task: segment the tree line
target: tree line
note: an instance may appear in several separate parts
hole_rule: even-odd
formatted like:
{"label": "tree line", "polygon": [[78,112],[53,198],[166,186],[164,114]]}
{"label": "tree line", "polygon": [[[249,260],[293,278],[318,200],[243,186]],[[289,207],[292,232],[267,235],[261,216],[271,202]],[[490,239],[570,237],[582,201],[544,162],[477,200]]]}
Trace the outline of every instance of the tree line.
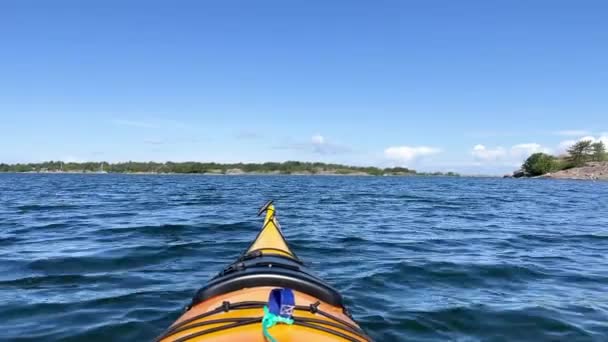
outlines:
{"label": "tree line", "polygon": [[528,157],[522,166],[522,170],[529,176],[536,176],[571,168],[582,166],[589,162],[595,161],[596,162],[608,161],[608,156],[605,144],[601,141],[595,142],[588,140],[584,140],[576,143],[569,148],[566,156],[557,157],[544,153],[535,153]]}
{"label": "tree line", "polygon": [[433,173],[419,173],[415,170],[403,167],[382,168],[372,167],[351,166],[331,163],[293,161],[257,163],[228,163],[224,164],[211,162],[207,163],[203,162],[136,162],[132,161],[115,163],[101,162],[78,162],[48,161],[39,163],[5,164],[0,164],[0,172],[98,172],[121,173],[161,173],[200,174],[221,174],[242,172],[247,173],[273,173],[288,174],[301,173],[320,174],[324,173],[345,174],[362,173],[372,175],[437,175],[458,176],[454,172],[443,173],[439,172]]}

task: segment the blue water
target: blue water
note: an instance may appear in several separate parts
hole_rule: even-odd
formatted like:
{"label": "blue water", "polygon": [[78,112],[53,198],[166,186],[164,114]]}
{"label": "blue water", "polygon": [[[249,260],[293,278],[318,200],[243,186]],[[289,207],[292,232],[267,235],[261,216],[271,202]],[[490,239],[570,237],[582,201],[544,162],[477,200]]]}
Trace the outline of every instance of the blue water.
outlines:
{"label": "blue water", "polygon": [[176,319],[197,288],[240,254],[257,232],[261,222],[254,214],[266,199],[275,199],[283,229],[294,250],[317,274],[342,291],[356,320],[376,341],[430,341],[447,340],[470,341],[608,341],[608,182],[472,178],[283,176],[220,176],[66,175],[0,174],[0,341],[122,341],[151,340]]}

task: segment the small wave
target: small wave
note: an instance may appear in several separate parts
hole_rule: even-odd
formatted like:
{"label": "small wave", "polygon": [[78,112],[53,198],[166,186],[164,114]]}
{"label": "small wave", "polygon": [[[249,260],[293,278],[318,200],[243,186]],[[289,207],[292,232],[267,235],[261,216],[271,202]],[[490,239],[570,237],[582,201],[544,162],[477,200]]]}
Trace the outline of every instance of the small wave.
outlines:
{"label": "small wave", "polygon": [[44,276],[35,276],[22,278],[11,280],[0,281],[0,287],[12,287],[27,288],[52,285],[57,285],[73,283],[83,284],[90,283],[87,279],[92,279],[94,283],[99,280],[96,278],[80,275],[66,274],[68,275]]}
{"label": "small wave", "polygon": [[105,213],[101,213],[90,215],[85,215],[81,217],[84,218],[95,218],[104,219],[117,218],[130,217],[134,217],[138,215],[138,213],[130,212],[103,212]]}
{"label": "small wave", "polygon": [[111,286],[123,283],[124,284],[128,283],[131,286],[138,284],[150,284],[150,280],[134,276],[125,277],[120,275],[108,274],[93,275],[89,274],[60,274],[56,275],[42,275],[30,276],[22,278],[0,281],[0,287],[28,289],[43,288],[77,287],[90,286],[88,285],[100,286],[102,285],[111,287]]}
{"label": "small wave", "polygon": [[121,341],[152,341],[156,337],[151,332],[155,331],[158,328],[154,324],[143,322],[139,319],[136,320],[132,320],[113,323],[101,324],[96,324],[94,327],[65,336],[60,335],[56,336],[58,340],[65,342],[98,341],[109,341],[116,340],[119,335]]}
{"label": "small wave", "polygon": [[340,237],[336,239],[337,243],[350,245],[353,244],[362,244],[369,243],[370,241],[360,236],[356,235],[352,235],[350,236]]}
{"label": "small wave", "polygon": [[364,284],[373,284],[384,287],[388,284],[393,284],[399,286],[406,284],[424,284],[428,285],[437,284],[447,284],[460,286],[473,287],[488,286],[492,284],[500,284],[505,281],[511,282],[522,282],[547,277],[547,275],[539,271],[523,266],[504,264],[458,264],[447,262],[429,262],[421,264],[417,264],[402,262],[392,266],[390,269],[373,273],[363,278],[357,280],[357,283]]}
{"label": "small wave", "polygon": [[22,213],[36,212],[43,211],[58,211],[72,209],[85,209],[89,206],[83,205],[62,204],[52,205],[40,205],[34,204],[36,205],[22,205],[15,207]]}
{"label": "small wave", "polygon": [[324,205],[345,205],[349,203],[348,201],[342,199],[336,198],[319,198],[318,201],[319,204]]}
{"label": "small wave", "polygon": [[581,244],[589,243],[604,242],[608,242],[608,235],[600,234],[562,234],[558,235],[540,234],[520,234],[516,238],[530,242],[542,243],[561,244],[566,243],[570,244],[575,243],[583,243]]}
{"label": "small wave", "polygon": [[178,200],[171,202],[174,204],[182,206],[205,206],[220,205],[225,203],[225,201],[222,197],[210,196],[206,196],[202,196],[198,198],[194,199]]}
{"label": "small wave", "polygon": [[119,227],[101,228],[96,232],[106,234],[117,233],[121,233],[134,232],[148,234],[154,234],[160,232],[170,231],[177,232],[181,232],[188,231],[197,227],[192,225],[166,224],[161,225],[155,225],[133,226]]}
{"label": "small wave", "polygon": [[112,232],[119,233],[132,233],[153,235],[162,234],[169,232],[176,234],[191,233],[198,233],[203,234],[211,232],[244,232],[246,231],[255,232],[255,227],[246,222],[235,222],[237,223],[221,224],[198,224],[194,225],[182,224],[165,224],[156,226],[152,225],[137,226],[117,227],[103,228],[98,230],[99,233],[108,233]]}
{"label": "small wave", "polygon": [[481,340],[536,341],[553,341],[594,340],[601,335],[588,331],[563,319],[558,311],[534,307],[512,310],[503,310],[483,305],[469,306],[452,307],[431,311],[400,311],[398,316],[389,314],[383,315],[364,315],[358,318],[362,327],[372,332],[372,336],[378,341],[402,341],[404,336],[409,340],[435,341],[440,340],[470,340],[472,335]]}
{"label": "small wave", "polygon": [[232,232],[253,232],[257,233],[259,227],[251,224],[247,222],[235,222],[237,223],[219,224],[212,224],[204,225],[203,228],[208,231]]}
{"label": "small wave", "polygon": [[16,236],[9,236],[7,237],[0,237],[0,246],[10,246],[20,241],[20,238]]}
{"label": "small wave", "polygon": [[54,275],[77,272],[113,272],[121,270],[133,270],[160,263],[164,260],[172,259],[176,255],[166,252],[170,249],[165,248],[155,249],[152,247],[140,247],[126,253],[117,253],[115,257],[105,255],[101,256],[58,257],[36,260],[29,263],[28,268],[34,271],[43,272]]}
{"label": "small wave", "polygon": [[43,231],[57,231],[61,229],[73,229],[73,226],[65,222],[60,223],[51,223],[40,225],[34,225],[26,227],[19,228],[11,232],[18,235],[26,235],[30,233],[39,234]]}

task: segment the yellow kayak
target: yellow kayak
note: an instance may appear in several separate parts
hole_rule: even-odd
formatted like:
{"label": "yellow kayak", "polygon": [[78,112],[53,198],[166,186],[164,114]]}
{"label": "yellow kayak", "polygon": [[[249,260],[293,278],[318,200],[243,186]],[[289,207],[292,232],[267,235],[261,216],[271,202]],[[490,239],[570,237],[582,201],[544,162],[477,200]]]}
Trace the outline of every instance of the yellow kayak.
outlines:
{"label": "yellow kayak", "polygon": [[156,340],[166,342],[204,341],[225,342],[245,341],[260,342],[287,342],[372,341],[355,322],[343,304],[342,296],[333,288],[320,279],[310,274],[303,266],[300,260],[289,247],[281,231],[272,202],[268,202],[260,211],[260,215],[265,212],[264,224],[258,235],[241,257],[222,271],[197,292],[186,312]]}

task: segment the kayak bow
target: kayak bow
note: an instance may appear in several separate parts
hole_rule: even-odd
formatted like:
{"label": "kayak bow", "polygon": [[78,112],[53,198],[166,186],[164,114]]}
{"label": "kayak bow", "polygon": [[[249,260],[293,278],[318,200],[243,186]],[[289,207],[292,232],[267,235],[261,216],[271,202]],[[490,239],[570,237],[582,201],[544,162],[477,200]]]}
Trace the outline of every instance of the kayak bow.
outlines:
{"label": "kayak bow", "polygon": [[359,342],[371,340],[354,321],[345,307],[341,295],[333,288],[307,271],[300,260],[290,248],[282,233],[271,201],[260,209],[259,215],[265,213],[264,223],[258,235],[247,249],[237,260],[222,271],[197,292],[184,314],[159,337],[156,341],[168,342],[203,341],[226,342],[242,341],[263,342],[316,342],[345,341]]}

